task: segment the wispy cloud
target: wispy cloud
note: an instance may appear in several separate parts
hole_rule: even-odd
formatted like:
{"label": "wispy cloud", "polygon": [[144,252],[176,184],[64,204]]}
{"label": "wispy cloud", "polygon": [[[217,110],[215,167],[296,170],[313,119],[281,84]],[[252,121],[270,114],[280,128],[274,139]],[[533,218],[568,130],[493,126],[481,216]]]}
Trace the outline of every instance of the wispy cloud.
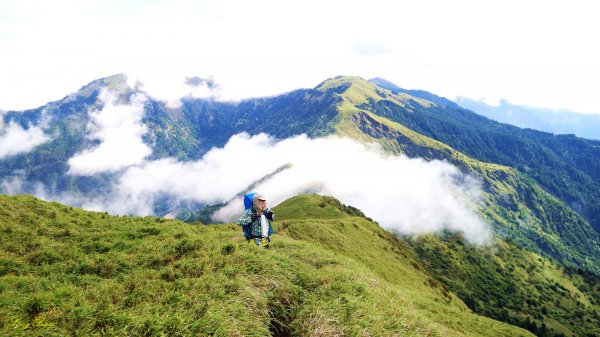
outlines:
{"label": "wispy cloud", "polygon": [[175,74],[170,74],[166,76],[163,74],[147,74],[141,75],[133,73],[127,73],[129,87],[135,87],[141,90],[154,99],[164,102],[170,108],[176,108],[180,106],[182,99],[194,98],[219,99],[222,90],[212,77],[207,78],[203,78],[196,76],[189,77],[182,74],[179,76]]}
{"label": "wispy cloud", "polygon": [[143,141],[142,136],[147,132],[147,128],[142,122],[144,111],[145,96],[138,94],[133,95],[128,104],[120,104],[116,94],[108,90],[104,89],[99,96],[104,105],[102,109],[90,112],[90,122],[88,126],[88,139],[101,141],[99,145],[91,149],[84,150],[68,160],[69,168],[69,174],[76,175],[91,175],[103,172],[115,172],[133,165],[143,163],[145,157],[151,154],[152,150]]}
{"label": "wispy cloud", "polygon": [[[12,121],[6,125],[0,124],[0,159],[14,155],[31,151],[31,150],[40,145],[45,143],[50,140],[49,136],[45,134],[43,128],[40,126],[32,126],[31,124],[28,128],[24,128],[16,122]],[[0,120],[4,117],[0,114]]]}

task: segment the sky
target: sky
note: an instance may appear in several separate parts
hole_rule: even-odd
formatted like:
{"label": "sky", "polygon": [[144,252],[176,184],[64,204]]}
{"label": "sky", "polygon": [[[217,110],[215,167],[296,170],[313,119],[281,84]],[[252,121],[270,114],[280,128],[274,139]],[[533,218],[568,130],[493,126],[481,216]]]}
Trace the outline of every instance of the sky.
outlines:
{"label": "sky", "polygon": [[365,78],[382,77],[404,88],[426,90],[448,98],[463,96],[492,103],[504,98],[515,104],[570,110],[589,113],[600,113],[600,46],[596,40],[600,25],[593,1],[513,1],[430,0],[416,1],[275,1],[103,0],[57,1],[0,0],[0,110],[19,110],[36,107],[63,97],[95,79],[122,73],[145,84],[148,94],[177,96],[186,94],[180,89],[184,78],[194,76],[213,79],[219,86],[219,98],[225,100],[274,95],[300,88],[312,88],[328,78],[340,75],[355,75]]}

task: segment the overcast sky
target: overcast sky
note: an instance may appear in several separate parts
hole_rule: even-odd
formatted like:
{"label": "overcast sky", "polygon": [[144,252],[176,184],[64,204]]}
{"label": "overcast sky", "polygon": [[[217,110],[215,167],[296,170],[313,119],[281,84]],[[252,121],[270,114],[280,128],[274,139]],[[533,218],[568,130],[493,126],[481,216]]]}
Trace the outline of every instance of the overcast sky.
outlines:
{"label": "overcast sky", "polygon": [[0,110],[33,108],[60,98],[95,79],[122,72],[160,90],[170,90],[187,76],[213,77],[221,87],[221,98],[228,99],[272,95],[300,88],[314,87],[327,78],[339,75],[357,75],[365,78],[382,77],[402,87],[425,90],[450,98],[459,95],[491,102],[503,98],[517,104],[600,113],[600,45],[597,40],[600,26],[594,1],[472,1],[464,0],[376,1],[260,1],[113,0],[54,1],[0,0]]}

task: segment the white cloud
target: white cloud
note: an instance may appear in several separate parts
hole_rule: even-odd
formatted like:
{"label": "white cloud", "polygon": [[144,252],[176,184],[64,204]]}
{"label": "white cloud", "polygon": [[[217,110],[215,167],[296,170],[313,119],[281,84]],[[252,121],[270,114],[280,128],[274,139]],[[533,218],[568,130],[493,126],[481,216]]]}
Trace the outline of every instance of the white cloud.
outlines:
{"label": "white cloud", "polygon": [[130,166],[142,163],[145,157],[151,154],[152,150],[143,141],[142,137],[148,130],[141,120],[144,113],[145,96],[138,94],[132,95],[130,104],[119,104],[116,94],[108,90],[103,89],[99,97],[104,104],[102,109],[89,112],[90,120],[88,127],[88,138],[92,140],[98,140],[102,143],[97,146],[77,154],[68,160],[69,168],[69,174],[78,175],[91,175],[103,172],[115,172]]}
{"label": "white cloud", "polygon": [[[265,143],[260,147],[249,147],[250,151],[272,158],[263,173],[267,174],[274,166],[292,163],[292,168],[283,171],[255,188],[269,197],[271,203],[276,204],[294,195],[308,192],[335,196],[344,203],[355,206],[377,221],[385,228],[409,235],[438,232],[444,229],[463,232],[468,240],[479,243],[486,242],[490,237],[489,228],[474,212],[479,200],[479,183],[472,178],[463,175],[453,166],[445,162],[437,161],[427,162],[423,160],[386,155],[378,148],[365,146],[349,139],[332,138],[311,140],[304,137],[297,137],[279,142]],[[215,216],[220,220],[231,220],[241,213],[241,200],[236,201]]]}
{"label": "white cloud", "polygon": [[173,196],[181,200],[208,203],[218,203],[228,200],[242,189],[261,178],[266,170],[274,171],[280,161],[276,160],[262,165],[245,165],[256,158],[256,153],[248,150],[252,148],[260,149],[270,143],[271,139],[265,135],[250,138],[242,134],[231,138],[224,149],[215,148],[206,153],[201,161],[189,162],[179,162],[171,158],[145,162],[139,165],[128,168],[121,176],[115,186],[113,195],[96,200],[86,202],[82,207],[98,210],[106,210],[118,214],[131,214],[148,215],[153,213],[153,204],[156,198],[166,194]]}
{"label": "white cloud", "polygon": [[[335,196],[345,203],[357,207],[377,221],[385,228],[409,235],[437,232],[445,229],[462,232],[471,242],[484,243],[491,237],[488,227],[477,215],[475,210],[478,206],[480,185],[475,180],[462,174],[450,164],[438,161],[427,162],[423,160],[385,155],[378,147],[362,145],[351,140],[338,138],[312,139],[303,136],[277,141],[263,134],[252,137],[242,134],[232,137],[225,147],[211,150],[200,161],[183,163],[170,159],[152,161],[127,169],[115,186],[114,195],[86,202],[83,207],[121,214],[152,214],[154,201],[160,196],[169,195],[184,201],[195,201],[212,204],[228,201],[254,182],[289,162],[293,167],[281,171],[255,188],[267,195],[271,206],[297,194],[309,192]],[[238,217],[242,210],[242,201],[236,199],[216,215],[217,220],[228,221]]]}
{"label": "white cloud", "polygon": [[[46,135],[41,126],[29,126],[26,130],[17,123],[12,121],[7,125],[9,126],[0,125],[0,159],[21,153],[29,152],[36,147],[50,140],[50,137]],[[0,119],[2,119],[1,114]]]}
{"label": "white cloud", "polygon": [[151,97],[166,103],[167,107],[176,108],[181,105],[181,99],[186,98],[203,98],[216,99],[220,97],[220,86],[214,82],[213,78],[204,79],[197,76],[190,77],[185,74],[176,75],[172,73],[166,74],[139,74],[127,73],[128,83],[130,87],[137,87]]}
{"label": "white cloud", "polygon": [[3,194],[13,195],[17,194],[22,193],[23,189],[23,179],[17,175],[13,175],[13,176],[6,177],[0,181],[0,190],[1,190]]}

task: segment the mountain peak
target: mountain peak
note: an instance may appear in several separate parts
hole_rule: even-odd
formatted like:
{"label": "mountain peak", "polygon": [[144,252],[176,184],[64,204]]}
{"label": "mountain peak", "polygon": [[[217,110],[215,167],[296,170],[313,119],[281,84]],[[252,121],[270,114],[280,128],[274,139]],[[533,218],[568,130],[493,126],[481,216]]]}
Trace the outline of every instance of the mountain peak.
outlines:
{"label": "mountain peak", "polygon": [[368,81],[379,86],[385,88],[392,90],[391,88],[395,88],[400,89],[400,87],[393,83],[385,79],[378,77],[376,77],[371,79]]}
{"label": "mountain peak", "polygon": [[84,86],[76,94],[86,97],[90,97],[93,93],[105,88],[110,89],[117,92],[123,92],[131,90],[128,84],[128,78],[124,73],[120,73],[109,76],[95,80]]}
{"label": "mountain peak", "polygon": [[315,88],[316,90],[333,93],[338,95],[343,99],[343,103],[338,107],[344,115],[349,116],[359,111],[364,104],[370,104],[384,100],[389,101],[404,107],[415,102],[424,107],[432,106],[432,102],[403,92],[396,92],[386,87],[378,85],[357,76],[339,76],[329,79],[323,82]]}
{"label": "mountain peak", "polygon": [[332,92],[338,94],[344,99],[345,103],[349,103],[349,108],[355,107],[372,99],[376,101],[386,98],[391,94],[388,90],[381,88],[358,76],[336,76],[325,81],[314,89],[324,92]]}

